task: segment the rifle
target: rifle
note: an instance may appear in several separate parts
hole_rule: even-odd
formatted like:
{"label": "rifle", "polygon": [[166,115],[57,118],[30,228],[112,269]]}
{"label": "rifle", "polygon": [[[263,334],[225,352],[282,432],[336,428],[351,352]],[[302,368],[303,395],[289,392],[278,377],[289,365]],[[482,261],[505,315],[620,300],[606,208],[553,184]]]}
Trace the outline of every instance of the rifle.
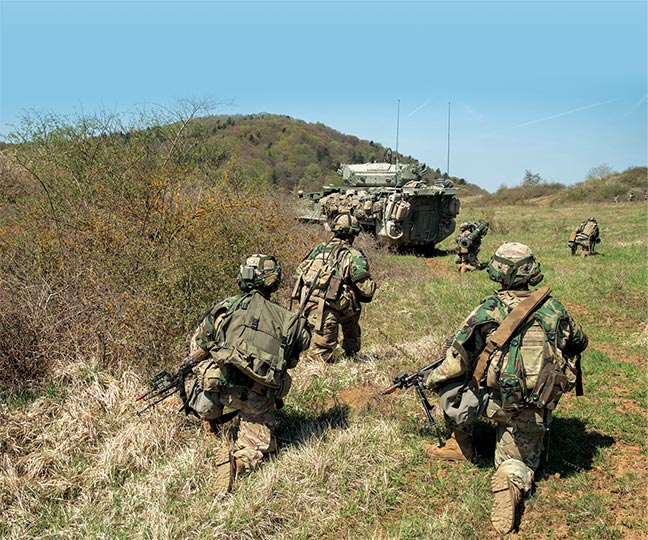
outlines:
{"label": "rifle", "polygon": [[200,362],[196,359],[190,358],[187,361],[180,365],[175,373],[170,373],[165,370],[160,371],[152,377],[150,382],[151,390],[136,397],[135,402],[154,400],[142,409],[137,411],[138,416],[174,394],[178,392],[183,402],[183,406],[180,410],[184,410],[185,414],[193,413],[194,415],[199,416],[189,406],[185,386],[185,379],[191,373],[193,368]]}
{"label": "rifle", "polygon": [[317,272],[302,301],[299,306],[298,313],[299,315],[303,315],[307,304],[318,282],[319,277],[322,271],[321,267]]}
{"label": "rifle", "polygon": [[405,372],[400,373],[394,376],[392,380],[392,385],[381,392],[381,395],[391,394],[398,389],[415,387],[420,402],[428,420],[428,427],[435,432],[439,442],[439,446],[443,446],[443,441],[440,430],[431,413],[433,407],[429,402],[423,391],[423,386],[422,382],[425,372],[429,371],[436,368],[444,361],[443,357],[436,360],[427,366],[416,372],[411,375]]}
{"label": "rifle", "polygon": [[576,396],[584,396],[583,385],[582,374],[581,359],[581,355],[580,353],[575,356],[576,380],[575,388]]}

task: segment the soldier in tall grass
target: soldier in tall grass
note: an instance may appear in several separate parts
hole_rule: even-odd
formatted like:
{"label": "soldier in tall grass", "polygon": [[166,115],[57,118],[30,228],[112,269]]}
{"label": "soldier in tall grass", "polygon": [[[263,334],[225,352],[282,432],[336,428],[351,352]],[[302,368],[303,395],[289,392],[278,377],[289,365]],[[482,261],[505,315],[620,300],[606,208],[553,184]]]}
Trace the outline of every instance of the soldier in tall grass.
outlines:
{"label": "soldier in tall grass", "polygon": [[274,257],[261,254],[247,256],[240,267],[237,282],[243,294],[226,299],[210,308],[191,339],[192,358],[202,360],[195,368],[196,382],[189,396],[189,406],[202,418],[205,431],[217,433],[219,426],[227,416],[223,414],[225,407],[238,412],[240,419],[237,436],[231,453],[226,447],[215,457],[220,492],[229,492],[235,478],[257,467],[266,456],[277,449],[274,435],[275,411],[289,391],[292,380],[287,370],[297,366],[300,353],[310,345],[310,332],[306,318],[292,313],[270,299],[271,294],[280,286],[281,267]]}
{"label": "soldier in tall grass", "polygon": [[354,240],[361,230],[358,220],[350,214],[339,214],[332,222],[331,229],[333,236],[330,240],[317,244],[310,253],[300,264],[297,270],[297,278],[292,296],[296,299],[303,299],[312,286],[312,293],[306,305],[305,312],[311,325],[313,333],[311,348],[312,355],[326,362],[332,361],[338,340],[339,329],[341,326],[343,336],[342,345],[345,355],[352,357],[361,349],[361,328],[359,323],[363,304],[372,300],[376,287],[370,273],[368,260],[364,252],[352,246]]}
{"label": "soldier in tall grass", "polygon": [[489,278],[501,284],[501,290],[486,298],[468,317],[463,326],[454,336],[443,363],[426,376],[425,385],[438,391],[450,437],[443,447],[425,446],[426,453],[433,458],[452,460],[470,460],[473,455],[472,427],[483,413],[497,424],[495,459],[496,471],[491,482],[494,499],[491,522],[500,533],[508,533],[516,526],[516,511],[523,496],[530,491],[543,448],[543,435],[549,430],[553,410],[562,394],[579,384],[579,355],[587,347],[588,338],[561,303],[549,295],[550,289],[545,286],[530,292],[529,287],[539,284],[543,277],[540,266],[528,246],[518,243],[505,243],[496,251],[487,268]]}

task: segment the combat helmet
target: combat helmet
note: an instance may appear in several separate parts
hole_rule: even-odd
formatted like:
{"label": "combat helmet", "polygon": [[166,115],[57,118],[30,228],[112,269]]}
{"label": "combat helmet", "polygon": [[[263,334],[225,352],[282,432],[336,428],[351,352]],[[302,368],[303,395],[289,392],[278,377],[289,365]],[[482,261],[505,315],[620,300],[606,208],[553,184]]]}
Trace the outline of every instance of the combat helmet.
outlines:
{"label": "combat helmet", "polygon": [[470,228],[472,224],[469,222],[462,222],[459,226],[459,230],[462,231],[470,229]]}
{"label": "combat helmet", "polygon": [[340,214],[335,217],[330,227],[331,231],[337,236],[344,236],[349,237],[358,235],[361,231],[360,225],[357,219],[349,213],[343,213],[345,214]]}
{"label": "combat helmet", "polygon": [[496,282],[500,283],[503,289],[516,289],[523,288],[529,285],[535,286],[541,282],[544,276],[541,272],[540,265],[535,258],[532,251],[527,245],[515,242],[508,242],[501,245],[494,254],[487,266],[487,271],[489,278]]}
{"label": "combat helmet", "polygon": [[246,257],[241,263],[237,277],[237,284],[242,291],[247,292],[253,289],[257,289],[264,293],[269,294],[277,290],[281,280],[281,268],[278,261],[272,256],[261,254],[253,254]]}

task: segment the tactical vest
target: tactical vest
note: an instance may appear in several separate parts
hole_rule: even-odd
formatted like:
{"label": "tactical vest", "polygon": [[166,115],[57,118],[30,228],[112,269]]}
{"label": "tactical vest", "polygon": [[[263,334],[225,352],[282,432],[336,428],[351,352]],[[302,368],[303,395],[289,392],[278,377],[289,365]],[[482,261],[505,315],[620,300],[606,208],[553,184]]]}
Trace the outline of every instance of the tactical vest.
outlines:
{"label": "tactical vest", "polygon": [[[487,378],[487,386],[499,390],[504,410],[515,410],[529,404],[542,408],[554,409],[562,394],[574,388],[577,378],[575,365],[563,355],[557,346],[560,324],[567,316],[566,312],[558,307],[550,298],[527,319],[506,344],[503,348],[495,350],[491,357]],[[509,311],[513,307],[508,304]]]}
{"label": "tactical vest", "polygon": [[209,390],[210,383],[216,386],[228,380],[226,373],[233,367],[244,376],[265,387],[272,388],[279,388],[287,369],[295,367],[302,348],[301,337],[307,325],[306,319],[265,298],[260,292],[254,290],[249,293],[241,296],[229,305],[226,312],[219,320],[216,326],[211,351],[211,361],[204,370],[202,389]]}
{"label": "tactical vest", "polygon": [[[325,244],[322,249],[317,252],[314,257],[308,258],[300,263],[297,272],[301,277],[302,285],[306,287],[302,290],[308,290],[311,286],[316,281],[311,297],[315,299],[320,298],[333,302],[339,299],[342,289],[343,280],[337,271],[337,261],[340,254],[346,248],[338,244],[330,246]],[[299,289],[299,283],[296,283],[296,289]]]}

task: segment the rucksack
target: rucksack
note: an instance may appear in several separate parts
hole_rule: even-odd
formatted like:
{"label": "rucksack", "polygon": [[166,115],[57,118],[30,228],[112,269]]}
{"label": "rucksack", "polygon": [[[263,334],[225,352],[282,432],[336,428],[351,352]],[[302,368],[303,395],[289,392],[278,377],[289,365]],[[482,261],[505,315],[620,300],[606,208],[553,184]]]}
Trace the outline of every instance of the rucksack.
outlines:
{"label": "rucksack", "polygon": [[324,244],[320,250],[313,256],[312,254],[306,259],[302,261],[298,267],[297,272],[301,279],[301,284],[297,281],[296,289],[303,285],[308,290],[316,279],[317,280],[312,293],[312,297],[317,298],[323,297],[327,300],[334,301],[338,299],[341,291],[342,279],[337,273],[337,262],[339,254],[345,249],[342,245],[334,245],[327,249],[328,245]]}
{"label": "rucksack", "polygon": [[590,238],[596,236],[598,233],[598,226],[596,222],[590,220],[588,221],[587,221],[583,228],[582,233]]}
{"label": "rucksack", "polygon": [[577,379],[576,366],[560,352],[557,346],[557,337],[560,323],[565,312],[557,311],[551,299],[536,310],[523,324],[502,349],[497,349],[491,358],[491,370],[489,370],[489,386],[499,387],[503,410],[516,410],[528,404],[534,405],[540,408],[554,409],[562,395],[575,387]]}
{"label": "rucksack", "polygon": [[254,290],[241,296],[231,306],[220,320],[215,330],[214,348],[210,351],[213,360],[219,368],[232,366],[245,376],[268,388],[278,388],[287,369],[295,367],[299,358],[299,353],[303,350],[302,335],[308,324],[306,318],[301,315],[293,313],[279,305],[265,298],[259,291]]}

